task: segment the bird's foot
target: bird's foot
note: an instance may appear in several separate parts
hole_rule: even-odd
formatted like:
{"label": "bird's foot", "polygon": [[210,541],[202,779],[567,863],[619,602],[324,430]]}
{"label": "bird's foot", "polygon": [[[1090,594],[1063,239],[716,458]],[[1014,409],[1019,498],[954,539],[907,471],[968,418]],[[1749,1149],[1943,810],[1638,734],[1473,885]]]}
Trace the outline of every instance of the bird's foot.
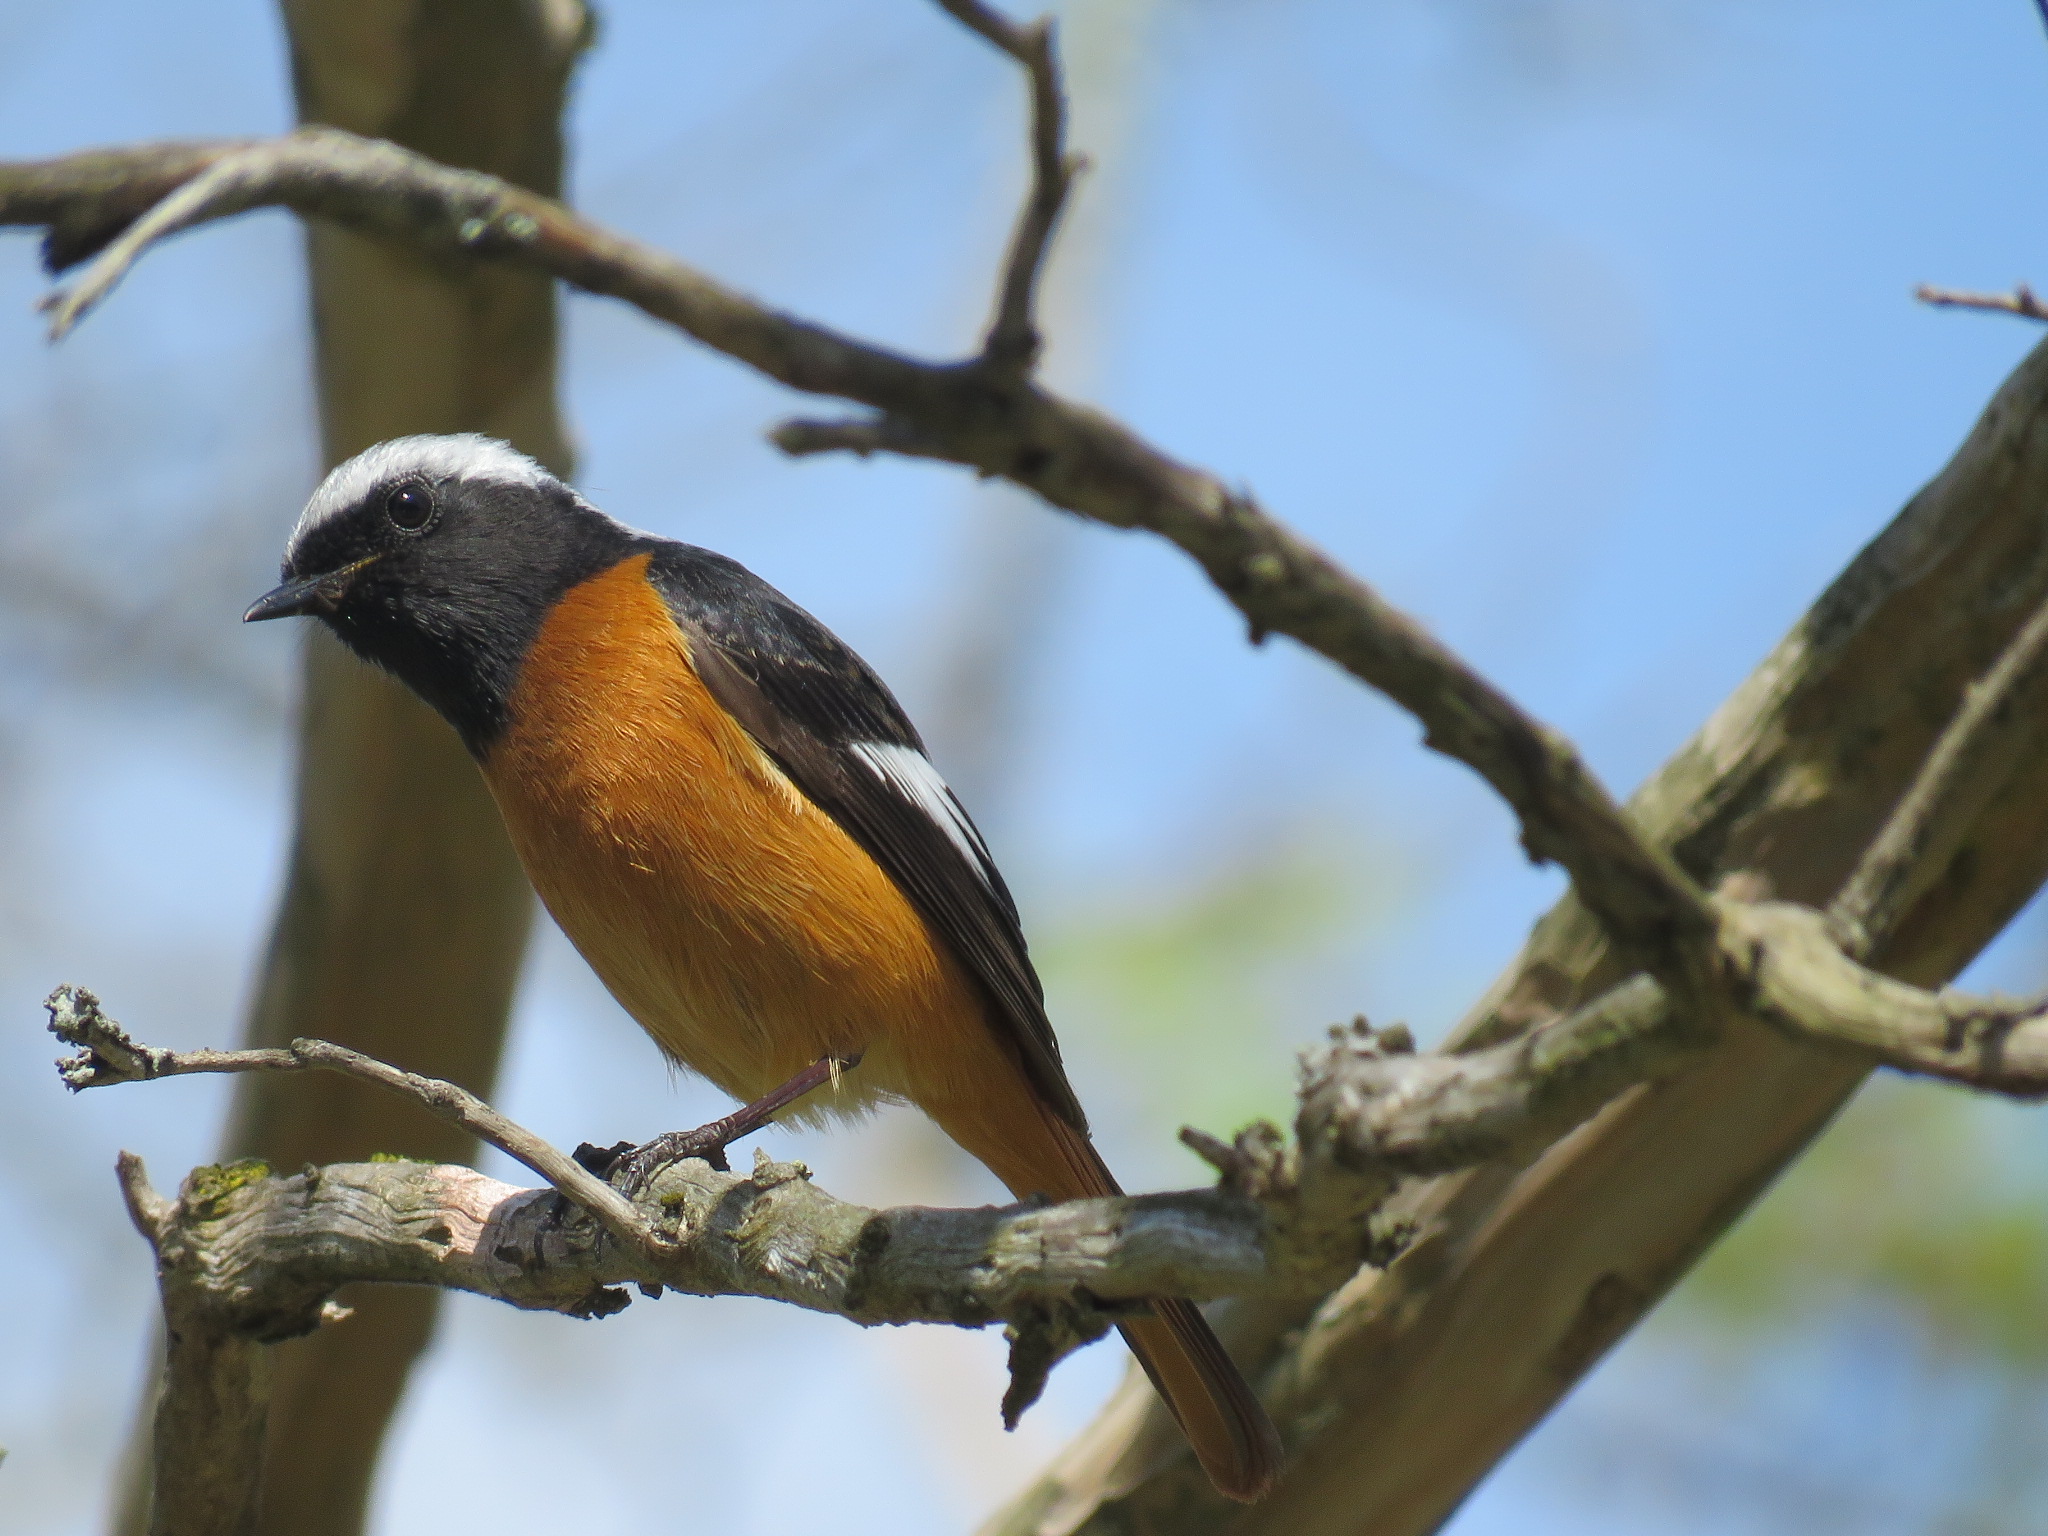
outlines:
{"label": "bird's foot", "polygon": [[692,1130],[666,1133],[638,1146],[626,1141],[604,1148],[585,1142],[573,1154],[579,1164],[608,1182],[629,1199],[637,1199],[664,1169],[689,1158],[701,1158],[718,1171],[731,1171],[725,1150],[731,1143],[764,1127],[785,1107],[859,1064],[860,1055],[824,1057],[769,1093],[722,1118]]}
{"label": "bird's foot", "polygon": [[725,1119],[692,1130],[665,1133],[639,1145],[624,1140],[606,1148],[583,1142],[572,1154],[577,1162],[631,1199],[643,1194],[658,1174],[670,1166],[690,1158],[701,1158],[719,1172],[731,1169],[724,1149],[743,1132],[727,1135]]}

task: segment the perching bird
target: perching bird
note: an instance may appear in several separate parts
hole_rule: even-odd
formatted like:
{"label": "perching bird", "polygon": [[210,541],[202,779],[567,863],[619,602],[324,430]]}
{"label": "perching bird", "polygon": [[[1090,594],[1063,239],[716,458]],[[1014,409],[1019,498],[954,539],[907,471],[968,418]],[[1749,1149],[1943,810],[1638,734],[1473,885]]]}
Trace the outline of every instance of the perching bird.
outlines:
{"label": "perching bird", "polygon": [[[329,473],[290,535],[281,584],[250,607],[247,619],[317,615],[357,654],[391,671],[449,720],[481,767],[527,873],[550,912],[612,993],[668,1055],[748,1103],[835,1077],[835,1091],[799,1113],[855,1112],[887,1099],[914,1103],[1018,1196],[1069,1199],[1117,1194],[1065,1074],[1012,899],[972,821],[929,761],[916,731],[874,672],[816,619],[729,558],[623,527],[530,459],[498,441],[468,435],[407,437],[371,448]],[[1121,1328],[1221,1493],[1249,1501],[1270,1488],[1281,1461],[1275,1429],[1197,1309],[1168,1299]]]}

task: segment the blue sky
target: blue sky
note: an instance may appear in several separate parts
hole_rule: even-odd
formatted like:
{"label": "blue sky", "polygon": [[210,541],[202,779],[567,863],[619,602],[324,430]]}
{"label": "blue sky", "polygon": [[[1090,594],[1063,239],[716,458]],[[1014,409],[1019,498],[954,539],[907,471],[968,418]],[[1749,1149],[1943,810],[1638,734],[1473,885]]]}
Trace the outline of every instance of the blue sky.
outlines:
{"label": "blue sky", "polygon": [[[1271,0],[1077,0],[1066,19],[1091,173],[1053,280],[1053,376],[1179,453],[1251,488],[1560,727],[1623,792],[1665,758],[1945,457],[2035,334],[2020,323],[1915,306],[1916,281],[1994,288],[2048,275],[2048,212],[2032,151],[2048,130],[2048,45],[2026,0]],[[805,403],[614,305],[570,299],[565,397],[592,497],[626,520],[729,551],[822,615],[943,727],[948,673],[1005,561],[1044,571],[1030,663],[977,803],[1037,935],[1082,1092],[1132,1183],[1193,1180],[1175,1124],[1283,1106],[1293,1050],[1355,1010],[1439,1032],[1498,969],[1560,883],[1519,860],[1505,814],[1464,770],[1420,751],[1406,719],[1283,641],[1258,649],[1180,555],[1144,538],[1076,524],[932,465],[782,460],[761,431]],[[35,1003],[59,979],[90,984],[147,1039],[193,1045],[232,1037],[282,864],[292,635],[235,628],[314,477],[295,228],[274,213],[185,237],[158,253],[61,348],[42,342],[31,241],[0,241],[0,580],[0,857],[13,885],[0,906],[0,1215],[39,1258],[0,1277],[0,1532],[88,1532],[133,1393],[151,1298],[106,1169],[129,1145],[169,1183],[213,1146],[222,1089],[194,1081],[63,1099]],[[1016,1438],[996,1428],[997,1341],[936,1332],[867,1332],[758,1305],[668,1301],[596,1327],[459,1302],[400,1424],[375,1529],[396,1536],[490,1518],[500,1531],[657,1529],[673,1489],[607,1476],[622,1460],[673,1467],[698,1519],[752,1532],[815,1516],[834,1530],[956,1531],[1085,1417],[1120,1369],[1107,1348],[1073,1361]],[[790,308],[907,349],[958,352],[976,335],[1020,170],[1017,82],[930,6],[807,0],[755,7],[616,2],[578,82],[571,182],[583,208]],[[19,157],[141,137],[274,132],[290,120],[276,21],[254,0],[85,0],[0,14],[0,154]],[[670,1078],[557,938],[537,943],[501,1101],[558,1142],[647,1134],[716,1113],[715,1095]],[[1231,952],[1223,1012],[1155,1073],[1086,958],[1092,928],[1167,923],[1202,891],[1273,866],[1317,893],[1274,934]],[[1716,1397],[1654,1326],[1620,1353],[1471,1503],[1455,1532],[1624,1529],[1644,1511],[1602,1499],[1584,1447],[1676,1383],[1687,1412],[1724,1429],[1758,1405]],[[852,1135],[769,1139],[865,1199],[981,1199],[990,1192],[906,1120]],[[1823,1420],[1857,1389],[1854,1368],[1807,1359],[1763,1383]],[[448,1457],[560,1469],[486,1511],[444,1475]],[[2028,917],[1980,971],[2002,986],[2038,983],[2040,933]],[[591,1405],[631,1406],[616,1444],[587,1428]],[[1768,1529],[1695,1516],[1671,1530]]]}

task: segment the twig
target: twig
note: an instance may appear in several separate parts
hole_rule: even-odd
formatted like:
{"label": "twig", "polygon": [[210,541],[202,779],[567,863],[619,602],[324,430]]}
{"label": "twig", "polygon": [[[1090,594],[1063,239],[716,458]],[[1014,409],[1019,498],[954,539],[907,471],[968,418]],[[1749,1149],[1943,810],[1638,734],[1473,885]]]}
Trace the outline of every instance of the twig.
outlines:
{"label": "twig", "polygon": [[[2026,283],[2020,283],[2010,295],[1949,289],[1926,284],[1917,285],[1914,294],[1919,301],[1938,307],[1951,307],[2007,313],[2038,321],[2048,321],[2048,309]],[[2037,0],[2047,6],[2048,0]]]}
{"label": "twig", "polygon": [[1030,92],[1031,190],[1012,235],[998,291],[996,311],[984,343],[981,363],[996,373],[1023,376],[1035,362],[1043,343],[1034,320],[1035,291],[1058,220],[1075,178],[1085,167],[1085,159],[1065,151],[1066,113],[1053,24],[1045,17],[1024,27],[1014,24],[978,0],[937,0],[945,11],[1017,61],[1026,70]]}
{"label": "twig", "polygon": [[47,1000],[51,1031],[82,1054],[59,1062],[60,1076],[75,1091],[94,1086],[190,1074],[321,1069],[335,1071],[411,1097],[431,1114],[458,1125],[522,1163],[592,1216],[622,1247],[648,1261],[660,1262],[673,1246],[631,1203],[568,1156],[457,1085],[405,1071],[330,1042],[301,1038],[282,1049],[177,1052],[139,1045],[103,1013],[97,997],[80,987],[62,986]]}
{"label": "twig", "polygon": [[2048,603],[2044,603],[2027,621],[1984,675],[1966,687],[1959,707],[1934,744],[1904,796],[1828,909],[1845,952],[1859,960],[1871,952],[1873,936],[1893,931],[1918,885],[1943,871],[2001,781],[1999,749],[2035,722],[2018,706],[2020,698],[2039,683],[2048,657]]}
{"label": "twig", "polygon": [[[1113,526],[1149,528],[1187,551],[1248,620],[1255,636],[1284,632],[1328,657],[1417,716],[1430,746],[1471,766],[1511,804],[1532,858],[1561,863],[1621,949],[1689,991],[1686,963],[1713,927],[1702,897],[1666,851],[1649,845],[1573,750],[1366,585],[1214,476],[1176,461],[1099,412],[1050,394],[1030,379],[997,389],[971,362],[955,366],[916,361],[772,310],[651,249],[583,221],[561,205],[484,175],[454,170],[390,145],[316,127],[276,140],[269,156],[242,157],[231,192],[189,201],[154,229],[217,211],[276,203],[451,256],[503,257],[536,266],[588,291],[618,297],[793,388],[862,402],[881,413],[875,422],[787,427],[776,438],[790,452],[851,445],[955,462],[1007,478],[1064,508]],[[0,167],[0,223],[48,221],[51,193],[70,161]],[[105,294],[140,251],[140,241],[109,251],[78,284],[87,298]],[[121,201],[105,151],[76,164],[81,200]],[[158,184],[168,154],[190,166],[193,146],[127,151],[135,178]]]}
{"label": "twig", "polygon": [[[105,232],[103,246],[76,235],[63,248],[45,247],[53,270],[91,255],[91,263],[69,288],[53,290],[38,306],[50,315],[50,339],[59,339],[105,298],[149,248],[180,231],[272,204],[327,211],[389,233],[398,225],[417,232],[420,222],[399,209],[376,209],[377,199],[407,185],[432,197],[446,229],[434,231],[458,248],[515,242],[532,235],[531,225],[513,205],[522,200],[545,201],[490,176],[439,165],[389,143],[315,125],[272,140],[155,146],[131,153],[131,177],[153,187],[164,185],[171,167],[184,168],[189,176],[124,228],[113,220],[133,203],[133,194],[114,174],[120,151],[97,151],[63,160],[0,168],[0,223],[41,222],[36,207],[58,201],[55,186],[72,165],[88,178],[67,210],[74,226]],[[25,195],[18,202],[12,182],[19,173]]]}
{"label": "twig", "polygon": [[16,163],[5,168],[7,223],[46,226],[42,255],[47,271],[63,271],[106,246],[120,231],[211,164],[246,147],[252,140],[156,143],[140,156],[134,149],[87,151],[46,162]]}
{"label": "twig", "polygon": [[220,156],[129,225],[70,289],[54,291],[38,304],[49,316],[49,335],[53,341],[61,338],[105,296],[147,248],[186,228],[242,212],[262,202],[263,189],[273,184],[289,160],[288,141],[258,142]]}

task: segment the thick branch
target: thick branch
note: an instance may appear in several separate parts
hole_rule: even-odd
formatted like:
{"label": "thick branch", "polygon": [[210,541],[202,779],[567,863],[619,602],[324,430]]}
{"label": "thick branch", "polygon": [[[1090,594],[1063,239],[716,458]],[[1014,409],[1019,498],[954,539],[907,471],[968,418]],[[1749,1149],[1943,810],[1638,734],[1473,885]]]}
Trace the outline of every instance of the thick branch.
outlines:
{"label": "thick branch", "polygon": [[762,1156],[749,1174],[723,1173],[694,1158],[663,1172],[637,1207],[643,1219],[678,1234],[658,1261],[601,1241],[586,1219],[565,1219],[553,1191],[509,1186],[465,1168],[398,1161],[332,1165],[282,1177],[242,1165],[199,1171],[165,1221],[205,1255],[184,1283],[204,1288],[216,1306],[266,1329],[313,1324],[320,1301],[344,1284],[366,1281],[430,1285],[471,1292],[527,1309],[601,1317],[626,1306],[626,1285],[698,1295],[760,1297],[873,1324],[1035,1322],[1054,1304],[1092,1313],[1141,1296],[1253,1291],[1267,1283],[1262,1213],[1251,1201],[1213,1190],[1030,1207],[876,1210],[841,1201],[814,1186],[802,1164],[776,1164]]}
{"label": "thick branch", "polygon": [[[1294,1142],[1258,1125],[1230,1145],[1191,1131],[1184,1138],[1224,1173],[1222,1189],[976,1211],[868,1210],[819,1192],[800,1168],[762,1162],[745,1178],[688,1159],[633,1204],[566,1156],[462,1090],[315,1040],[281,1050],[173,1052],[136,1044],[81,988],[62,987],[50,998],[51,1030],[81,1053],[58,1064],[73,1090],[199,1072],[338,1070],[407,1096],[514,1156],[590,1215],[614,1241],[597,1241],[588,1222],[568,1221],[547,1191],[515,1190],[465,1170],[419,1164],[339,1165],[285,1180],[204,1173],[170,1213],[133,1179],[130,1211],[161,1248],[174,1228],[205,1249],[197,1283],[237,1317],[313,1316],[336,1286],[366,1280],[446,1285],[520,1305],[589,1314],[625,1304],[602,1293],[626,1281],[696,1294],[765,1296],[868,1323],[1042,1321],[1049,1304],[1086,1316],[1097,1304],[1171,1295],[1317,1294],[1351,1274],[1378,1246],[1369,1220],[1399,1180],[1496,1162],[1524,1163],[1623,1091],[1680,1065],[1712,1038],[1688,1010],[1672,1010],[1655,981],[1640,976],[1560,1021],[1488,1050],[1415,1055],[1405,1030],[1335,1029],[1331,1047],[1306,1059]],[[2048,1092],[2048,1026],[2041,1009],[1925,992],[1867,971],[1840,952],[1829,917],[1788,903],[1754,904],[1717,899],[1725,966],[1758,1016],[1793,1032],[1874,1052],[1893,1064],[2020,1096]],[[194,1221],[230,1223],[197,1235]]]}
{"label": "thick branch", "polygon": [[[1482,1168],[1403,1189],[1389,1207],[1427,1234],[1380,1273],[1365,1273],[1317,1308],[1242,1303],[1223,1328],[1289,1438],[1289,1473],[1275,1497],[1250,1514],[1203,1501],[1199,1473],[1171,1453],[1172,1424],[1134,1389],[990,1530],[1041,1535],[1161,1530],[1291,1536],[1342,1509],[1346,1529],[1410,1536],[1437,1529],[1476,1483],[1607,1351],[1834,1116],[1873,1058],[1732,1020],[1717,1046],[1680,1073],[1621,1099],[1516,1176]],[[1631,813],[1703,883],[1752,870],[1788,899],[1824,906],[1839,890],[1925,763],[1946,713],[1991,666],[2048,591],[2039,510],[2048,494],[2048,346],[2021,364],[1950,463],[1828,589],[1702,730],[1633,798]],[[2000,786],[1950,858],[1923,871],[1907,913],[1869,959],[1888,974],[1929,986],[1952,976],[2011,918],[2048,871],[2048,712],[2029,705],[1992,773]],[[1623,977],[1625,963],[1575,896],[1564,899],[1453,1038],[1467,1050],[1540,1027]]]}
{"label": "thick branch", "polygon": [[[268,1386],[265,1353],[254,1333],[223,1326],[201,1296],[164,1287],[165,1356],[152,1427],[157,1494],[149,1536],[246,1536],[257,1520]],[[124,1151],[118,1161],[118,1174],[131,1219],[157,1255],[160,1276],[196,1257],[182,1225],[182,1204],[166,1201],[151,1188],[140,1159]],[[324,1305],[314,1313],[315,1321],[326,1314]]]}
{"label": "thick branch", "polygon": [[[51,1032],[80,1051],[58,1065],[73,1090],[193,1073],[332,1069],[373,1082],[471,1130],[540,1174],[615,1239],[604,1244],[540,1192],[497,1187],[482,1207],[478,1174],[439,1168],[430,1191],[389,1173],[349,1174],[323,1215],[330,1167],[263,1208],[247,1259],[230,1262],[209,1247],[205,1281],[244,1312],[304,1311],[334,1287],[352,1280],[406,1281],[464,1288],[523,1306],[586,1310],[597,1291],[628,1280],[690,1292],[770,1297],[868,1322],[1016,1320],[1039,1313],[1053,1293],[1070,1308],[1158,1295],[1318,1294],[1354,1271],[1375,1249],[1368,1219],[1400,1178],[1503,1157],[1525,1157],[1697,1043],[1644,1008],[1644,981],[1533,1037],[1465,1056],[1414,1055],[1405,1031],[1335,1030],[1333,1046],[1305,1062],[1296,1145],[1259,1126],[1230,1146],[1190,1132],[1190,1141],[1227,1175],[1220,1190],[1000,1210],[875,1212],[832,1199],[790,1168],[739,1178],[690,1159],[634,1204],[534,1135],[461,1090],[314,1040],[279,1050],[174,1052],[138,1044],[82,988],[60,987],[48,1000]],[[451,1247],[444,1234],[419,1245],[418,1223],[350,1213],[351,1189],[444,1211],[428,1227],[480,1231],[483,1210],[503,1231]],[[160,1242],[170,1219],[141,1185],[129,1192],[136,1224]],[[200,1181],[208,1212],[231,1185],[271,1190],[278,1180]],[[288,1275],[289,1304],[279,1301],[271,1270]],[[273,1228],[287,1247],[266,1248]]]}
{"label": "thick branch", "polygon": [[1765,1022],[1814,1040],[1856,1048],[1899,1070],[1947,1079],[2021,1099],[2048,1096],[2048,1002],[1988,998],[1947,990],[1932,993],[1859,966],[1838,948],[1838,929],[1819,913],[1788,903],[1727,907],[1722,942],[1732,967],[1747,986],[1747,1005]]}

